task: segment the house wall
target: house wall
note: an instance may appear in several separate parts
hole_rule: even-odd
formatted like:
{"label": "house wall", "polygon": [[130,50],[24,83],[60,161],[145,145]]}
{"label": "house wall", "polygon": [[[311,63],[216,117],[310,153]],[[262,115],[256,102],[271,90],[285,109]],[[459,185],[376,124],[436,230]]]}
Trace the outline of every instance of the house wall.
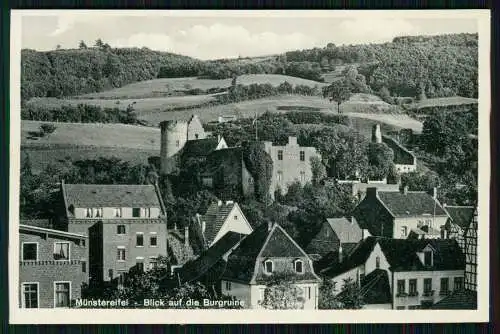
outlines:
{"label": "house wall", "polygon": [[254,180],[252,176],[246,167],[244,162],[242,158],[241,162],[242,166],[241,167],[242,172],[241,176],[242,178],[241,182],[242,186],[242,190],[243,196],[244,196],[248,197],[253,195],[255,190],[254,186],[255,186]]}
{"label": "house wall", "polygon": [[416,171],[417,167],[417,165],[415,164],[410,165],[400,164],[395,164],[395,168],[398,173],[408,173]]}
{"label": "house wall", "polygon": [[[232,281],[221,280],[221,294],[234,297],[239,300],[244,301],[245,308],[251,308],[252,302],[251,304],[252,296],[252,286],[248,284],[244,284]],[[229,290],[225,287],[227,282],[229,282],[231,286]]]}
{"label": "house wall", "polygon": [[253,232],[253,230],[245,217],[237,205],[235,205],[228,216],[218,233],[210,245],[210,246],[217,242],[221,238],[228,232],[230,231],[247,235]]}
{"label": "house wall", "polygon": [[[109,269],[113,270],[113,274],[112,278],[118,277],[121,271],[129,271],[137,262],[137,257],[142,257],[145,270],[148,269],[151,261],[150,257],[157,257],[160,255],[167,256],[167,242],[166,238],[167,232],[167,225],[164,223],[136,223],[129,221],[122,223],[104,221],[102,225],[102,233],[103,237],[102,246],[102,278],[106,281],[110,280]],[[125,261],[119,261],[117,258],[118,246],[125,246],[126,257]],[[136,238],[137,232],[142,232],[144,237],[144,246],[141,247],[136,245]],[[125,225],[126,234],[117,235],[117,225]],[[154,235],[157,237],[157,247],[150,246],[150,237]]]}
{"label": "house wall", "polygon": [[360,276],[361,275],[365,273],[364,266],[365,265],[361,265],[359,266],[351,269],[343,273],[338,274],[338,275],[333,277],[330,279],[335,285],[335,293],[337,294],[341,292],[344,286],[344,280],[350,279],[356,282],[359,282]]}
{"label": "house wall", "polygon": [[202,124],[198,117],[197,116],[193,116],[187,126],[187,140],[191,140],[202,139],[206,138],[206,134]]}
{"label": "house wall", "polygon": [[[77,242],[72,238],[61,237],[49,234],[46,238],[44,234],[21,231],[19,237],[19,253],[20,257],[19,270],[19,304],[21,308],[23,295],[22,284],[28,282],[33,283],[38,282],[39,308],[50,308],[54,307],[54,282],[71,282],[71,292],[70,299],[73,300],[81,297],[81,288],[83,283],[88,281],[88,263],[86,255],[86,244],[81,241]],[[38,242],[38,261],[22,261],[22,242]],[[70,261],[55,261],[53,255],[55,242],[70,242]]]}
{"label": "house wall", "polygon": [[[406,309],[410,306],[420,306],[423,301],[429,301],[433,303],[436,303],[443,299],[447,295],[440,295],[440,278],[449,277],[449,290],[453,291],[454,286],[453,277],[464,277],[464,270],[451,270],[449,271],[423,271],[401,272],[394,272],[394,279],[392,293],[394,304],[394,309],[398,309],[398,307],[403,307]],[[418,296],[408,296],[398,297],[397,284],[397,280],[405,280],[405,292],[409,293],[409,279],[417,279],[417,288]],[[432,290],[434,290],[433,296],[427,297],[423,297],[424,287],[424,278],[432,278]]]}
{"label": "house wall", "polygon": [[[401,239],[406,239],[411,229],[418,228],[419,224],[428,225],[438,230],[447,223],[448,216],[436,216],[433,220],[432,216],[413,216],[411,217],[398,217],[394,219],[394,226],[392,238]],[[402,234],[402,227],[406,227],[407,232],[406,236]]]}
{"label": "house wall", "polygon": [[[310,162],[311,157],[319,155],[314,147],[302,147],[297,144],[297,139],[294,137],[289,137],[289,141],[287,145],[283,146],[273,146],[271,142],[265,142],[265,151],[271,156],[273,163],[273,174],[270,189],[271,196],[274,196],[275,190],[279,187],[283,193],[286,193],[289,184],[298,181],[303,185],[312,180],[312,174]],[[283,151],[283,160],[278,159],[278,151]],[[300,152],[303,151],[305,155],[304,161],[300,161]],[[278,173],[282,172],[282,178],[280,182],[278,179]],[[304,172],[304,176],[301,180],[301,172]]]}

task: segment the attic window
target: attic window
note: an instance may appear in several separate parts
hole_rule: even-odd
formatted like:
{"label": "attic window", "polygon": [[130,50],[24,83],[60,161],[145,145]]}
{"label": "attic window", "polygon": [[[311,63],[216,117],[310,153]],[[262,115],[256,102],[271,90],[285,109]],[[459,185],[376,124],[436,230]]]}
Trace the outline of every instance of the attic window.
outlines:
{"label": "attic window", "polygon": [[433,264],[433,255],[432,251],[425,251],[424,254],[424,265],[427,266],[432,266]]}
{"label": "attic window", "polygon": [[301,260],[296,260],[294,264],[294,268],[297,273],[302,273],[304,272],[303,261]]}
{"label": "attic window", "polygon": [[273,262],[270,260],[266,260],[264,263],[264,269],[267,274],[271,274],[272,273],[274,268],[273,267]]}

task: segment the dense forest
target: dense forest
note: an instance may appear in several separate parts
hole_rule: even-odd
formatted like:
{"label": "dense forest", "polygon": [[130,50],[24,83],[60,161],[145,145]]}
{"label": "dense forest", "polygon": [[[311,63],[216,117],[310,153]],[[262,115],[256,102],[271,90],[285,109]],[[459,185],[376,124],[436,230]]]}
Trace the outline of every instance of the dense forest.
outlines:
{"label": "dense forest", "polygon": [[391,43],[339,46],[329,43],[326,47],[306,50],[293,51],[261,61],[251,61],[238,59],[203,61],[170,53],[153,51],[147,48],[114,48],[101,44],[91,48],[81,44],[79,49],[62,49],[44,52],[25,49],[21,54],[21,100],[26,101],[33,97],[60,97],[101,91],[139,81],[168,77],[182,77],[195,76],[213,79],[229,78],[244,74],[284,74],[318,81],[322,81],[322,74],[334,69],[339,65],[354,64],[366,79],[366,84],[375,92],[386,91],[392,96],[415,96],[424,94],[428,97],[459,95],[466,97],[477,97],[477,38],[477,34],[456,34],[435,36],[397,37]]}

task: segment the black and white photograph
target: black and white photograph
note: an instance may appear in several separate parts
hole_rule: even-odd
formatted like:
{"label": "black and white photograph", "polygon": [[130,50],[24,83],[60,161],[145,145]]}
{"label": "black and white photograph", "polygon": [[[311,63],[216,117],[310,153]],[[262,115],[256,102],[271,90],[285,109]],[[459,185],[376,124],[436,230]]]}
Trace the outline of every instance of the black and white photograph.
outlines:
{"label": "black and white photograph", "polygon": [[11,143],[9,244],[10,314],[13,323],[136,323],[355,322],[488,321],[489,291],[490,76],[489,72],[490,12],[482,10],[400,11],[223,11],[13,10],[11,17]]}

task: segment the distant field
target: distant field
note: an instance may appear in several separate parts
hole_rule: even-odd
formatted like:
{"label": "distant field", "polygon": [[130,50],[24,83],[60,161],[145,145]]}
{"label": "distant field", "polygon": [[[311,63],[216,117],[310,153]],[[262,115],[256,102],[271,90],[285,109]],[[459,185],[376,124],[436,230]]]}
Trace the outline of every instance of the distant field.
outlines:
{"label": "distant field", "polygon": [[[383,114],[375,113],[377,114],[363,113],[346,113],[355,123],[356,119],[370,120],[372,124],[378,123],[393,127],[394,129],[399,128],[408,128],[412,129],[415,133],[421,133],[423,124],[420,121],[416,120],[405,114]],[[392,128],[387,130],[393,130]]]}
{"label": "distant field", "polygon": [[[108,99],[125,99],[142,98],[164,96],[173,91],[183,91],[198,88],[204,90],[212,88],[226,88],[231,86],[232,79],[210,80],[212,79],[200,79],[196,77],[185,77],[183,78],[169,78],[149,80],[135,83],[111,90],[103,92],[87,94],[80,96],[82,98],[91,99],[95,98]],[[253,75],[242,75],[238,77],[237,83],[242,85],[259,84],[269,84],[277,86],[286,81],[293,85],[306,85],[312,87],[317,86],[322,87],[325,83],[284,75],[264,74],[255,74]]]}
{"label": "distant field", "polygon": [[56,130],[51,134],[39,139],[30,139],[30,132],[34,132],[38,131],[40,124],[49,122],[27,121],[21,121],[21,145],[40,147],[49,147],[52,145],[65,145],[88,146],[110,147],[140,149],[147,150],[160,150],[160,129],[152,127],[136,126],[120,124],[105,124],[57,123],[51,123],[56,125]]}
{"label": "distant field", "polygon": [[431,98],[429,98],[409,106],[412,109],[418,109],[430,107],[437,107],[457,105],[470,104],[477,104],[478,100],[473,98],[469,98],[458,96],[453,97]]}

